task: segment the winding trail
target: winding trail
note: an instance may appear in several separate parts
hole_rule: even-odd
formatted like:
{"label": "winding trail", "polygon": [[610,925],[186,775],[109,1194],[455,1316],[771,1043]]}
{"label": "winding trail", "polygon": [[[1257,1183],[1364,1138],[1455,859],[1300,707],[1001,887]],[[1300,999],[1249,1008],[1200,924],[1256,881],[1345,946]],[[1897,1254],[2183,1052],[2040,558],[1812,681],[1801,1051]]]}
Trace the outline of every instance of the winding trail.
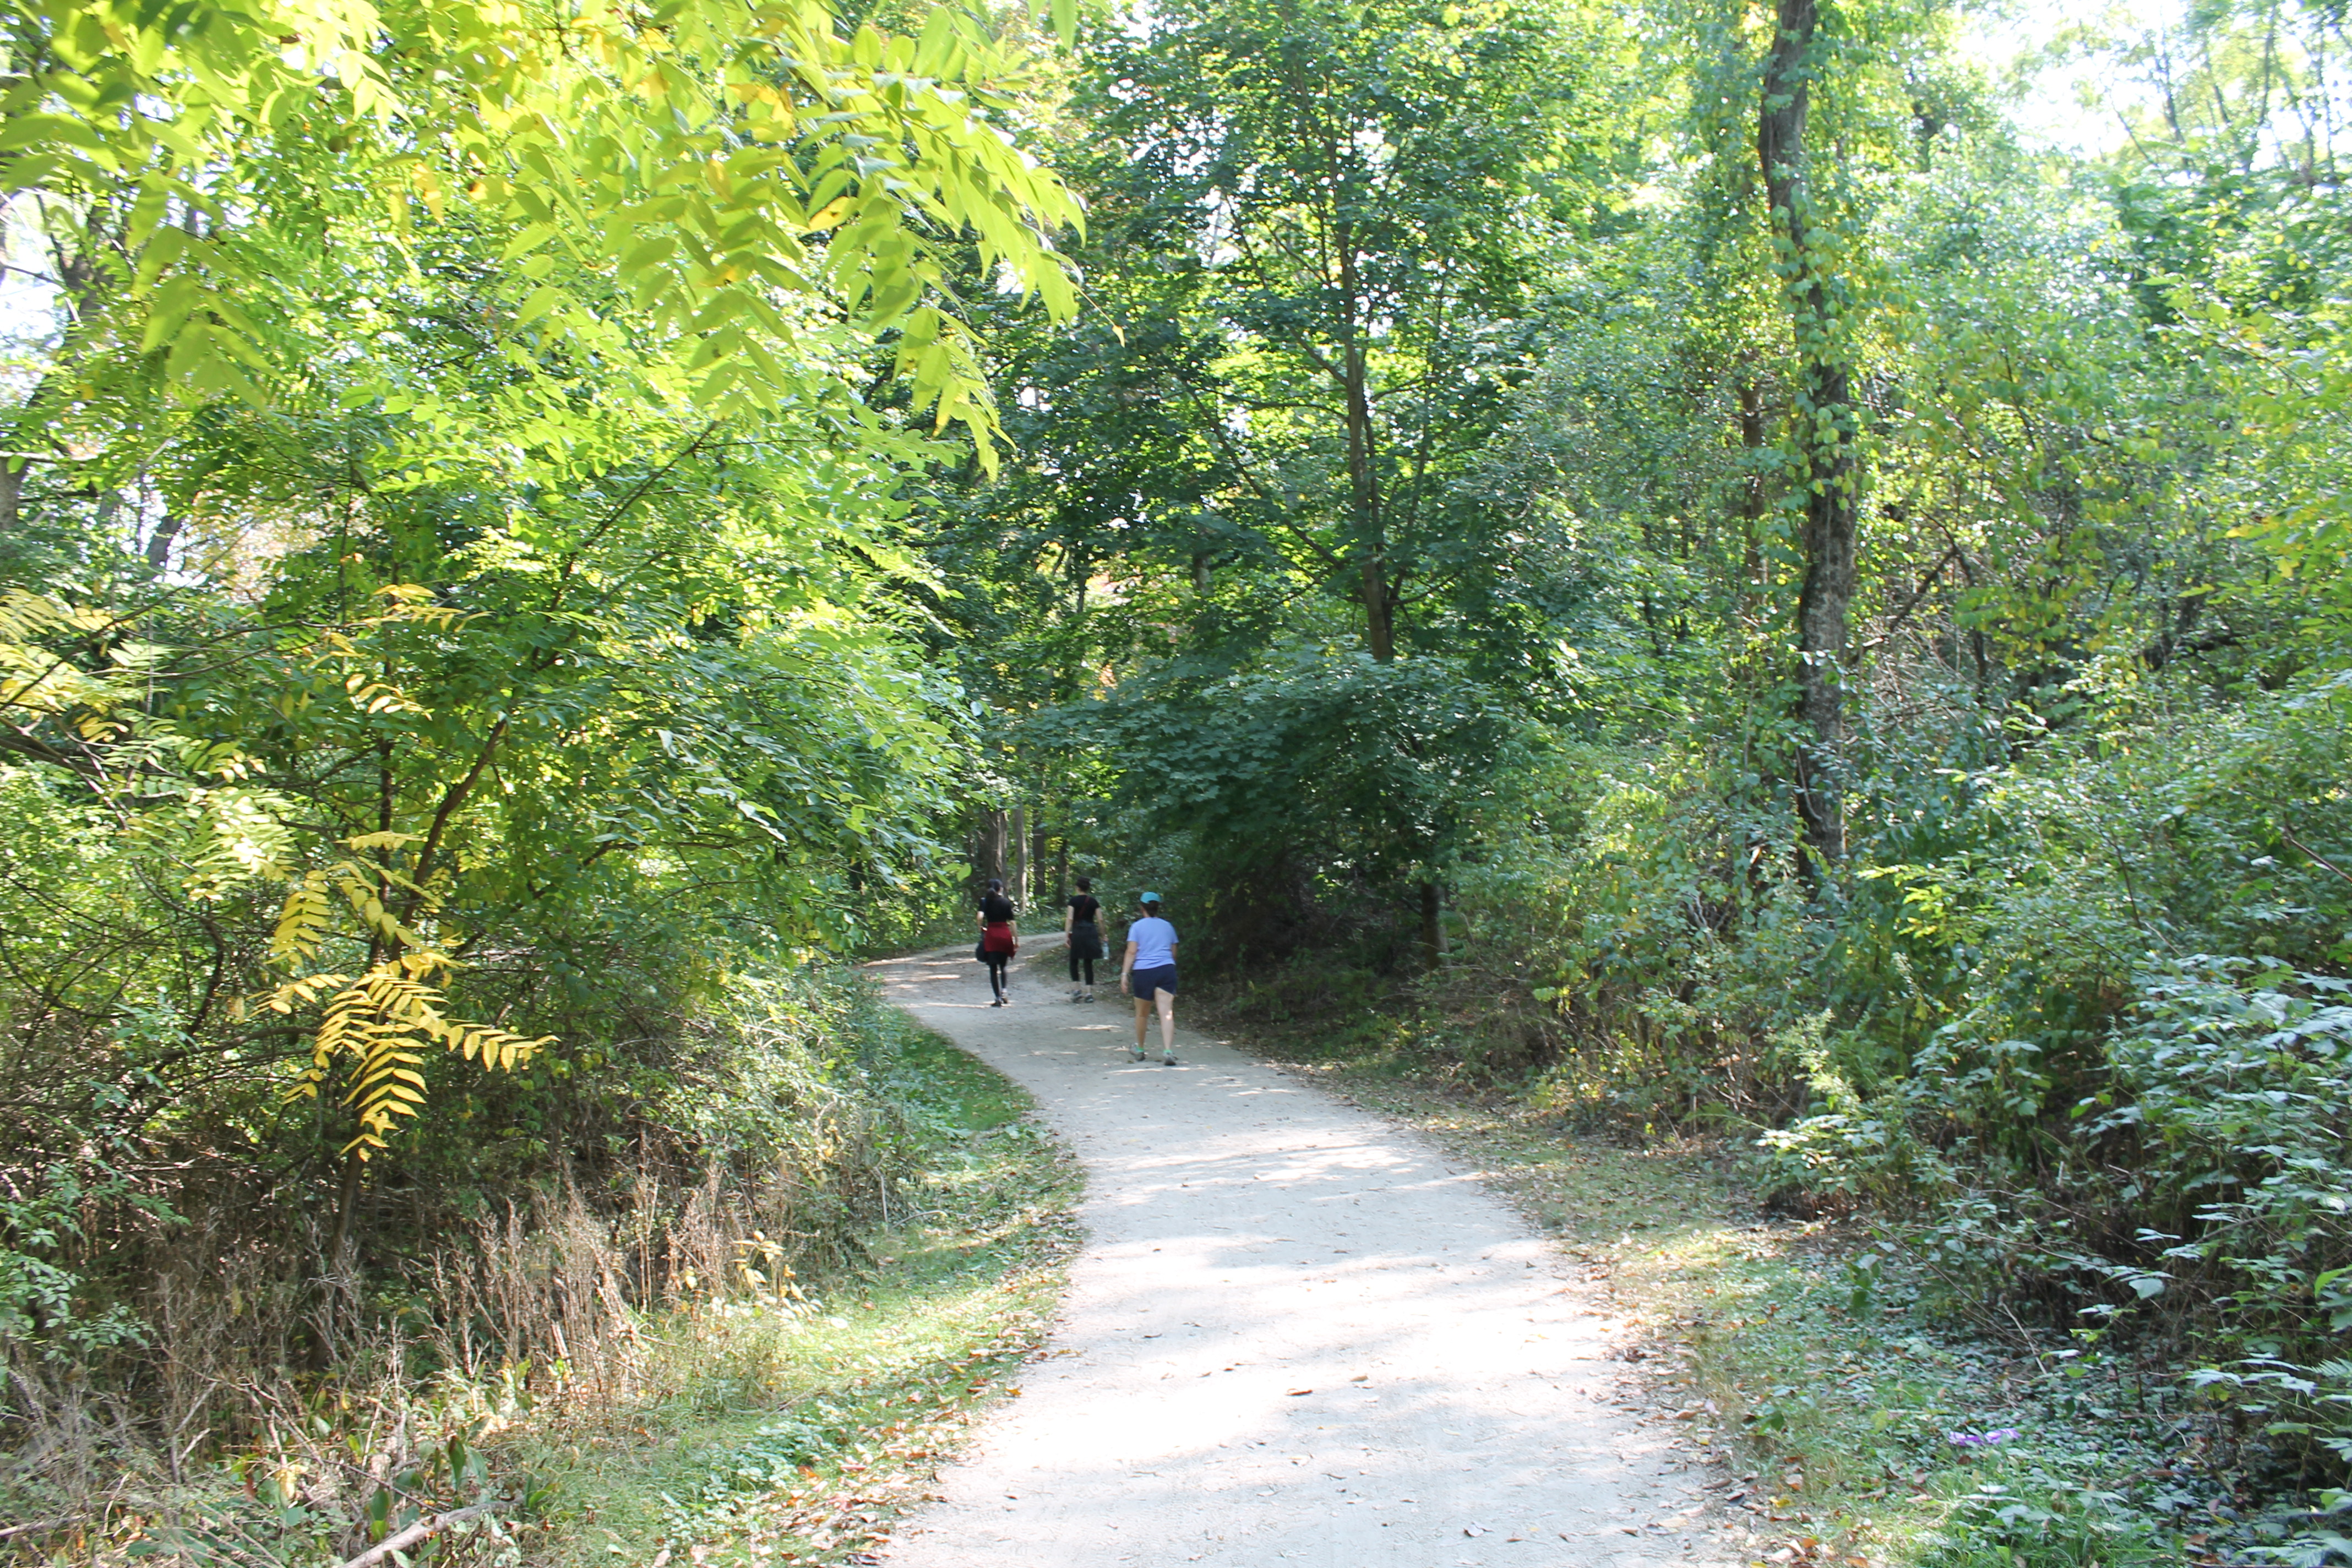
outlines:
{"label": "winding trail", "polygon": [[1260,1568],[1284,1561],[1345,1568],[1610,1568],[1732,1561],[1696,1521],[1703,1476],[1625,1410],[1595,1305],[1525,1223],[1412,1132],[1328,1096],[1274,1066],[1189,1032],[1179,1033],[1179,1064],[1129,1059],[1132,1006],[1109,984],[1102,1003],[1074,1006],[1040,974],[1018,973],[1012,1006],[995,1010],[967,949],[875,964],[897,1004],[1034,1094],[1044,1117],[1083,1159],[1090,1184],[1080,1215],[1089,1229],[1051,1350],[1024,1378],[1024,1397],[990,1419],[972,1454],[941,1474],[946,1501],[908,1521],[887,1554],[893,1568],[1087,1568],[1193,1563]]}

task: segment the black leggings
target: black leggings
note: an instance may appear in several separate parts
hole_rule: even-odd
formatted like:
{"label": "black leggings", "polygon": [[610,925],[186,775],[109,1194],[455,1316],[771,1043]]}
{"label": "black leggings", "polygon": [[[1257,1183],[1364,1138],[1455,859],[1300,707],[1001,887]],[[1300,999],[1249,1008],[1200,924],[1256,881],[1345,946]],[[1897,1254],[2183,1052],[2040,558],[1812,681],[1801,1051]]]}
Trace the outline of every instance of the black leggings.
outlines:
{"label": "black leggings", "polygon": [[1080,983],[1082,967],[1084,984],[1090,988],[1094,985],[1094,966],[1096,960],[1091,957],[1080,957],[1074,950],[1068,959],[1071,983]]}
{"label": "black leggings", "polygon": [[1001,953],[987,953],[986,959],[992,994],[1000,999],[1005,994],[1009,955]]}

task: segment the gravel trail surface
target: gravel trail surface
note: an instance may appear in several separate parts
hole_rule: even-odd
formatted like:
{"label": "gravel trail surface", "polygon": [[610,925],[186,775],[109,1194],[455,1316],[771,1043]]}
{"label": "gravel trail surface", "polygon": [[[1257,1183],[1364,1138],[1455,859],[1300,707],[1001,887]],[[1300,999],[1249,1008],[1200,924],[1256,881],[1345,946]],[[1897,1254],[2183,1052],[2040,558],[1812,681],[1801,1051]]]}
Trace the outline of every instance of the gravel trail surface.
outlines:
{"label": "gravel trail surface", "polygon": [[1089,1230],[1052,1348],[1023,1378],[1024,1395],[990,1419],[969,1458],[941,1474],[946,1501],[909,1520],[887,1552],[891,1568],[1082,1568],[1197,1563],[1257,1568],[1286,1562],[1348,1568],[1610,1568],[1732,1561],[1700,1513],[1704,1476],[1628,1410],[1601,1304],[1563,1276],[1557,1255],[1504,1205],[1415,1135],[1251,1056],[1181,1031],[1176,1068],[1141,1062],[1128,1060],[1133,1014],[1112,973],[1096,1005],[1073,1005],[1040,974],[1018,973],[1011,1006],[990,1008],[984,973],[961,948],[874,965],[899,1005],[1034,1093],[1047,1121],[1082,1157],[1090,1186],[1080,1215]]}

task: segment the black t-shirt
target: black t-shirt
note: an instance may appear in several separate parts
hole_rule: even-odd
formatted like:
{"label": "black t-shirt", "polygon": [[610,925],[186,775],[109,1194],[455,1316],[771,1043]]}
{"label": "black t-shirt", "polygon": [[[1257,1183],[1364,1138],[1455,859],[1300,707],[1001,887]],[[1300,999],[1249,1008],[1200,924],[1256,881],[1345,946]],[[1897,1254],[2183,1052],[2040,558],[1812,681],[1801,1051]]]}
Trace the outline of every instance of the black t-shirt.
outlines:
{"label": "black t-shirt", "polygon": [[1072,897],[1067,900],[1075,923],[1085,924],[1096,924],[1100,906],[1099,901],[1090,894],[1081,893]]}
{"label": "black t-shirt", "polygon": [[1015,914],[1013,907],[1008,900],[998,894],[984,895],[980,903],[980,912],[990,922],[1002,922],[1013,921]]}

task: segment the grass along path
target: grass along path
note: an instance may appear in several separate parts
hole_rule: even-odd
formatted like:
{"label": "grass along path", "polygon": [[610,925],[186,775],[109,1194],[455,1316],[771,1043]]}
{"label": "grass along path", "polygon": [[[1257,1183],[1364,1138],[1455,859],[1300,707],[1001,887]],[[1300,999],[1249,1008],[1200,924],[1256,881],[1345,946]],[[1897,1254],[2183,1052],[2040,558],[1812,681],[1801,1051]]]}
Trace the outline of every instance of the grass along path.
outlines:
{"label": "grass along path", "polygon": [[667,1397],[508,1442],[507,1455],[552,1482],[552,1506],[520,1537],[524,1560],[534,1563],[770,1565],[868,1563],[900,1515],[925,1500],[938,1462],[959,1446],[1042,1343],[1074,1237],[1070,1211],[1079,1187],[1075,1167],[1034,1120],[1026,1093],[935,1036],[908,1030],[903,1065],[934,1144],[916,1220],[868,1238],[872,1271],[812,1287],[805,1300],[723,1300],[682,1314],[662,1328]]}
{"label": "grass along path", "polygon": [[1540,1226],[1614,1310],[1613,1352],[1629,1363],[1628,1403],[1693,1458],[1716,1463],[1718,1511],[1692,1524],[1720,1531],[1747,1563],[1920,1564],[1925,1568],[2132,1568],[2142,1563],[2249,1562],[2222,1544],[2246,1534],[2225,1484],[2202,1479],[2209,1426],[2090,1345],[2053,1349],[1989,1332],[1944,1299],[1928,1262],[1864,1227],[1760,1215],[1733,1177],[1735,1150],[1685,1140],[1634,1144],[1566,1131],[1556,1116],[1524,1101],[1400,1075],[1388,1061],[1325,1058],[1277,1046],[1293,1069],[1357,1103],[1413,1127],[1475,1168],[1487,1186]]}
{"label": "grass along path", "polygon": [[[2162,1421],[2136,1423],[2119,1455],[2113,1422],[2095,1443],[2052,1391],[2124,1403],[2116,1369],[2082,1355],[2052,1369],[1921,1308],[1922,1272],[1857,1228],[1776,1219],[1752,1211],[1717,1146],[1575,1136],[1527,1103],[1400,1075],[1375,1064],[1276,1048],[1289,1072],[1430,1137],[1544,1231],[1607,1316],[1614,1400],[1692,1465],[1713,1467],[1703,1506],[1647,1515],[1634,1528],[1643,1538],[1699,1535],[1741,1563],[1923,1564],[1932,1568],[2116,1568],[2163,1562],[2226,1562],[2195,1522],[2221,1500],[2179,1478],[2166,1529],[2145,1504],[2179,1446]],[[874,1238],[875,1271],[782,1308],[730,1303],[683,1318],[670,1329],[671,1396],[538,1444],[532,1460],[555,1479],[555,1508],[521,1537],[527,1561],[573,1563],[873,1563],[900,1518],[940,1496],[933,1479],[1044,1348],[1072,1247],[1077,1177],[1017,1087],[935,1035],[907,1046],[940,1138],[921,1222]],[[1055,994],[1054,954],[1038,954],[1024,974],[1031,1009]],[[1087,1021],[1126,1026],[1126,1003],[1110,994]],[[2103,1484],[2120,1463],[2137,1468],[2135,1499]],[[1972,1448],[1949,1438],[2012,1429],[2018,1440]]]}

